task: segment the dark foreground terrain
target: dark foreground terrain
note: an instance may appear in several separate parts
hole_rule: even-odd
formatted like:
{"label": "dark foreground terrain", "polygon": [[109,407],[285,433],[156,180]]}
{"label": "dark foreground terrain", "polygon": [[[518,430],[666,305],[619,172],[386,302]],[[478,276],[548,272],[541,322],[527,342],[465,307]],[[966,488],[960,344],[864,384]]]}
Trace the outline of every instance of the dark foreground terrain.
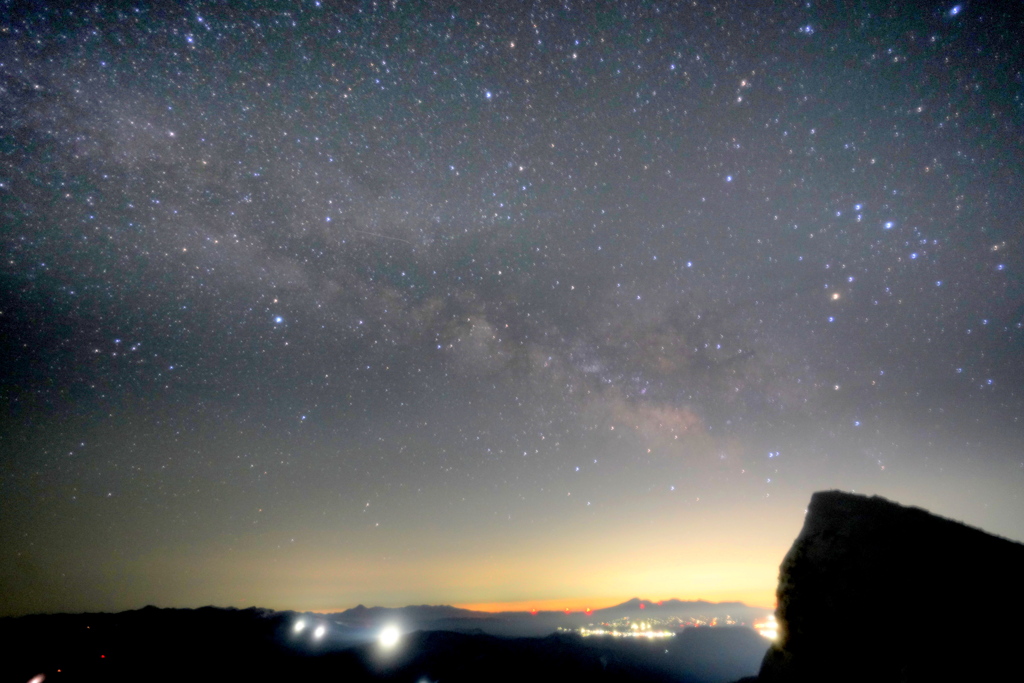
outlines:
{"label": "dark foreground terrain", "polygon": [[[881,498],[831,491],[814,494],[801,532],[781,565],[778,592],[779,639],[771,646],[748,627],[684,628],[667,639],[586,638],[564,631],[537,638],[521,635],[579,618],[609,623],[641,613],[653,622],[668,614],[753,609],[734,603],[647,603],[637,600],[586,615],[506,613],[490,616],[449,607],[364,608],[324,615],[249,609],[145,609],[115,614],[49,615],[0,619],[0,681],[26,682],[42,673],[47,681],[321,681],[537,681],[725,683],[748,677],[763,683],[988,681],[1018,680],[1024,629],[1024,546],[915,508],[904,507]],[[388,623],[399,623],[405,632],[394,647],[385,647],[376,640]]]}
{"label": "dark foreground terrain", "polygon": [[656,640],[585,638],[570,634],[556,634],[540,638],[506,638],[478,632],[418,631],[404,634],[396,647],[387,650],[364,634],[328,627],[320,640],[312,638],[313,623],[297,634],[294,627],[301,615],[257,609],[238,610],[213,608],[182,610],[149,608],[115,614],[49,615],[0,619],[0,637],[4,651],[1,681],[25,682],[42,673],[48,681],[321,681],[534,681],[619,681],[723,683],[756,673],[767,645],[752,629],[736,627],[688,628],[671,638]]}
{"label": "dark foreground terrain", "polygon": [[779,637],[767,654],[758,678],[765,683],[872,682],[881,683],[930,683],[934,681],[986,681],[1021,680],[1021,646],[1024,641],[1024,546],[917,508],[898,505],[883,498],[830,491],[813,494],[802,530],[782,564],[777,592]]}

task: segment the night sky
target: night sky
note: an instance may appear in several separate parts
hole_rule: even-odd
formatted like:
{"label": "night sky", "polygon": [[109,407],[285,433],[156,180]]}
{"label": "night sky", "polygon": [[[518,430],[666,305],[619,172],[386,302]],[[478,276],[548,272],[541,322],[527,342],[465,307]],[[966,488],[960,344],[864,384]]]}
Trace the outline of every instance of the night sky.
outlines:
{"label": "night sky", "polygon": [[0,614],[212,605],[311,610],[420,603],[534,607],[605,606],[631,597],[730,600],[772,607],[779,563],[798,532],[812,491],[835,488],[885,496],[1024,541],[1024,24],[1018,3],[730,2],[304,3],[146,3],[73,9],[65,3],[2,4],[0,26]]}

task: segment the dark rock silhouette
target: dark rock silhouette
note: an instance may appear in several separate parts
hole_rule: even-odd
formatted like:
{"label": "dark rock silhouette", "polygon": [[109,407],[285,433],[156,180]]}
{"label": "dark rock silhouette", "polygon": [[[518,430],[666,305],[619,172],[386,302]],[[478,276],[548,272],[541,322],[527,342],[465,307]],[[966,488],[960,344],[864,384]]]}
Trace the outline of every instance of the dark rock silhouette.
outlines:
{"label": "dark rock silhouette", "polygon": [[765,656],[758,680],[774,682],[831,681],[953,681],[1003,680],[1009,671],[1020,675],[1020,649],[1024,642],[1024,546],[913,507],[904,507],[881,498],[830,491],[813,494],[802,531],[781,564],[778,591],[779,640]]}

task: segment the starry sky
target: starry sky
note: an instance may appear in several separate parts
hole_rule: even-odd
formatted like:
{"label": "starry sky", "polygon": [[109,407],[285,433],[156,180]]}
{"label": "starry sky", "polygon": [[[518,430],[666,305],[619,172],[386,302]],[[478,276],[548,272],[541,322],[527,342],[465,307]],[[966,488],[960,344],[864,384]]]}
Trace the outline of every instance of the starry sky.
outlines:
{"label": "starry sky", "polygon": [[332,611],[357,605],[602,606],[632,597],[731,600],[772,607],[779,563],[800,528],[811,492],[829,487],[882,495],[1024,541],[1024,223],[1024,33],[1015,3],[793,2],[323,2],[4,4],[0,27],[0,495],[0,614],[214,605]]}

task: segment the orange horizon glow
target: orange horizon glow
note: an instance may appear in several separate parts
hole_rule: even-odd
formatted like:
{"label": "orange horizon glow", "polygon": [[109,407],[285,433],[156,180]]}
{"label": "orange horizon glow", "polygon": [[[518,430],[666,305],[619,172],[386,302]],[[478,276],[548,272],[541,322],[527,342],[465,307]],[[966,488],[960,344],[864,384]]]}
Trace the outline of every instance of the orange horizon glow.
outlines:
{"label": "orange horizon glow", "polygon": [[500,601],[475,603],[460,603],[452,605],[458,608],[484,612],[494,612],[513,611],[518,612],[547,611],[564,612],[568,610],[572,612],[584,612],[589,609],[599,609],[624,602],[624,599],[618,602],[603,600],[569,599],[545,599],[539,600]]}
{"label": "orange horizon glow", "polygon": [[[446,604],[456,608],[488,613],[509,612],[559,612],[586,613],[619,605],[638,596],[632,595],[627,597],[550,599],[477,602],[428,602],[434,605]],[[758,608],[773,612],[778,604],[773,590],[771,593],[751,592],[742,595],[738,593],[720,596],[689,596],[657,599],[639,598],[646,604],[659,605],[666,600],[675,599],[682,601],[698,601],[702,600],[713,603],[726,602],[741,602],[752,608]],[[317,614],[331,614],[343,612],[354,607],[354,604],[336,607],[315,609],[297,610]],[[366,605],[370,607],[400,608],[408,605]],[[414,604],[427,604],[419,601]]]}
{"label": "orange horizon glow", "polygon": [[[625,598],[583,599],[563,599],[525,600],[497,602],[465,603],[456,603],[451,606],[463,609],[484,612],[526,612],[539,611],[562,612],[568,610],[572,612],[586,613],[619,605],[636,596]],[[718,599],[695,597],[693,598],[673,598],[685,601],[690,600],[694,601],[703,600],[710,602],[723,602],[740,601],[754,608],[761,607],[763,603],[756,602],[752,603],[736,598],[724,598]],[[777,604],[773,595],[771,601],[767,603],[772,606],[764,608],[774,610]],[[644,603],[659,604],[664,600],[652,600],[643,599]]]}
{"label": "orange horizon glow", "polygon": [[[618,600],[588,600],[570,599],[566,600],[552,599],[497,602],[465,603],[457,602],[450,605],[457,608],[475,611],[495,613],[500,612],[524,612],[543,611],[564,612],[568,610],[572,612],[585,612],[589,610],[601,609],[623,603],[630,598]],[[352,607],[343,607],[312,610],[304,610],[318,614],[331,614],[345,611]]]}

